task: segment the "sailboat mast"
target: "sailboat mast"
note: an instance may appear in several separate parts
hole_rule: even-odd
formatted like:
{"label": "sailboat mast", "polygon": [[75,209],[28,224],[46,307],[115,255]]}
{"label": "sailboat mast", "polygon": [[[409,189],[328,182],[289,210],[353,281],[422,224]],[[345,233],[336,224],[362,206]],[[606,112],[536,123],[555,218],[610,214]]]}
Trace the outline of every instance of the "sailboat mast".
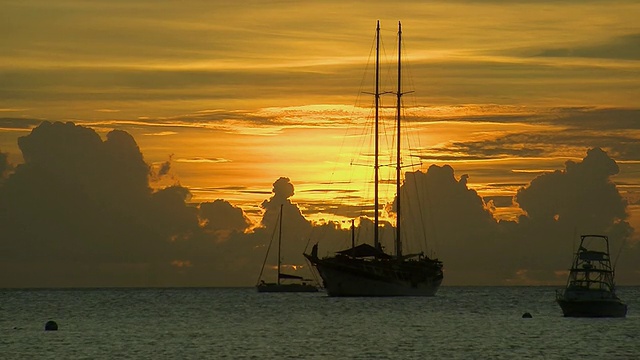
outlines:
{"label": "sailboat mast", "polygon": [[396,257],[402,257],[402,246],[400,234],[401,234],[401,197],[400,192],[401,170],[401,112],[401,98],[402,94],[401,89],[401,55],[402,43],[401,45],[402,33],[401,24],[399,21],[398,26],[398,41],[397,82],[397,111],[396,115],[397,129],[397,148],[396,171],[396,247]]}
{"label": "sailboat mast", "polygon": [[351,247],[354,248],[355,246],[355,223],[353,219],[351,221]]}
{"label": "sailboat mast", "polygon": [[278,245],[278,254],[277,273],[277,284],[280,285],[281,265],[281,248],[282,222],[282,218],[283,204],[281,204],[280,208],[279,221],[278,228],[279,226]]}
{"label": "sailboat mast", "polygon": [[375,85],[375,95],[374,93],[375,101],[375,149],[374,153],[375,161],[374,169],[375,174],[374,179],[374,198],[375,196],[374,205],[374,244],[376,249],[380,248],[379,237],[379,196],[378,192],[379,184],[379,159],[378,161],[379,153],[379,101],[380,97],[379,88],[379,65],[380,29],[380,23],[378,19],[376,30],[376,52]]}

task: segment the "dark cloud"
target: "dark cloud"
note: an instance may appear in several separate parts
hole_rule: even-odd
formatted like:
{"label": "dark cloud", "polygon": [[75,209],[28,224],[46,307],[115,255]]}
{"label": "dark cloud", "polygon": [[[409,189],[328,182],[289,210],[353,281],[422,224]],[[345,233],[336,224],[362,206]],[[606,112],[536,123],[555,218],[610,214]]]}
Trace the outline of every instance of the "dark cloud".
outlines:
{"label": "dark cloud", "polygon": [[[281,207],[282,207],[283,229],[287,228],[296,239],[292,239],[295,243],[299,243],[300,239],[307,237],[311,229],[311,224],[302,214],[298,206],[290,201],[290,197],[294,196],[294,187],[289,178],[281,177],[273,183],[273,196],[269,199],[262,202],[261,206],[264,210],[264,214],[261,221],[261,225],[267,229],[272,229],[276,226]],[[298,248],[302,250],[305,248]]]}
{"label": "dark cloud", "polygon": [[233,231],[245,232],[251,226],[251,222],[245,215],[241,208],[237,207],[222,199],[218,199],[213,202],[209,202],[201,203],[199,207],[199,212],[200,218],[204,221],[203,228],[209,231],[217,232],[222,231],[224,232]]}
{"label": "dark cloud", "polygon": [[[408,172],[402,190],[404,217],[412,216],[404,227],[408,244],[415,251],[428,245],[445,263],[447,284],[493,284],[497,281],[506,284],[550,284],[565,281],[556,275],[567,268],[577,236],[583,233],[603,233],[611,237],[616,249],[620,249],[629,238],[633,230],[627,221],[626,204],[610,178],[618,173],[617,164],[601,148],[590,149],[582,162],[567,161],[565,169],[540,175],[518,191],[516,199],[524,213],[517,222],[496,221],[491,213],[492,209],[475,191],[467,187],[465,175],[456,178],[450,166],[431,166],[427,172]],[[639,257],[637,249],[627,246],[624,251],[631,260]],[[507,205],[514,199],[500,198],[501,205]],[[421,232],[423,225],[427,232]]]}
{"label": "dark cloud", "polygon": [[[222,199],[190,205],[190,190],[180,186],[172,186],[155,191],[149,187],[150,170],[134,139],[124,131],[112,131],[102,138],[93,130],[70,123],[43,123],[18,141],[25,160],[0,183],[0,270],[13,276],[3,278],[0,286],[246,286],[255,282],[270,241],[274,240],[280,219],[282,223],[282,258],[286,266],[297,267],[306,265],[300,253],[311,243],[319,242],[321,256],[349,245],[352,240],[348,225],[329,220],[311,223],[301,213],[340,213],[355,219],[357,242],[370,242],[373,231],[370,206],[307,204],[303,207],[294,203],[295,187],[289,178],[281,177],[274,182],[271,196],[261,203],[262,217],[259,224],[251,224],[243,210]],[[515,199],[524,213],[516,222],[495,220],[492,205],[509,206],[508,197],[483,199],[467,185],[467,175],[457,176],[451,166],[432,166],[425,172],[408,172],[401,191],[403,202],[403,240],[405,253],[424,251],[445,261],[446,284],[500,284],[563,283],[556,273],[567,269],[576,236],[582,233],[606,233],[614,240],[614,249],[623,249],[619,271],[626,282],[637,283],[632,267],[640,258],[638,249],[629,241],[626,246],[619,245],[634,231],[627,222],[627,205],[610,179],[619,172],[617,163],[603,150],[593,147],[581,161],[567,161],[564,169],[541,174],[519,190]],[[381,225],[382,245],[392,250],[394,229],[391,223],[383,221]],[[394,203],[384,207],[391,212]]]}
{"label": "dark cloud", "polygon": [[[435,250],[437,255],[445,262],[447,276],[452,283],[462,283],[464,278],[470,276],[469,283],[483,283],[482,278],[476,278],[484,271],[490,271],[493,266],[488,259],[495,258],[493,252],[497,246],[497,225],[481,196],[467,186],[467,176],[455,177],[453,168],[447,165],[441,167],[432,164],[426,172],[408,172],[401,190],[404,232],[407,236],[404,246],[406,252],[413,252]],[[501,278],[494,273],[491,278]],[[480,269],[474,274],[474,269]]]}
{"label": "dark cloud", "polygon": [[605,43],[590,45],[582,45],[571,47],[554,48],[545,50],[535,56],[548,57],[570,57],[601,58],[631,60],[640,60],[640,34],[635,33],[614,38]]}
{"label": "dark cloud", "polygon": [[[567,267],[567,255],[580,234],[592,233],[609,235],[613,242],[613,249],[620,249],[629,238],[633,230],[627,221],[626,202],[609,178],[618,173],[618,165],[604,152],[597,147],[588,151],[587,156],[580,162],[567,161],[564,169],[538,176],[526,187],[519,189],[515,200],[526,213],[515,227],[514,240],[525,247],[526,253],[521,255],[532,276],[536,276],[540,279],[548,279],[550,269],[562,270]],[[629,258],[637,258],[638,254],[637,250],[627,248]]]}
{"label": "dark cloud", "polygon": [[170,169],[171,169],[171,159],[173,155],[170,155],[170,156],[169,160],[166,161],[161,164],[158,170],[157,175],[160,177],[164,176],[168,174]]}
{"label": "dark cloud", "polygon": [[40,124],[41,120],[24,118],[0,118],[0,129],[19,129],[21,130],[30,129]]}
{"label": "dark cloud", "polygon": [[529,186],[522,188],[517,192],[516,201],[527,214],[524,220],[538,222],[554,222],[560,219],[564,222],[571,223],[583,228],[588,225],[590,229],[582,229],[587,232],[610,231],[608,227],[627,218],[626,209],[626,202],[620,195],[614,183],[609,180],[611,176],[616,175],[619,171],[617,164],[603,151],[597,147],[588,151],[587,155],[581,163],[567,161],[565,169],[542,175],[534,179]]}
{"label": "dark cloud", "polygon": [[[536,123],[556,128],[543,131],[514,131],[488,139],[452,141],[443,146],[428,148],[423,151],[427,154],[418,156],[424,160],[439,160],[443,161],[517,158],[554,157],[566,156],[568,147],[581,152],[589,148],[596,147],[603,148],[618,160],[640,160],[640,139],[634,131],[640,126],[640,109],[604,108],[558,108],[553,111],[530,116],[523,124]],[[495,115],[491,122],[502,122],[501,115]],[[473,122],[473,118],[462,117],[457,121],[469,121]]]}
{"label": "dark cloud", "polygon": [[148,276],[161,277],[172,272],[171,261],[180,254],[173,250],[172,243],[195,235],[199,229],[196,211],[185,204],[190,194],[186,188],[172,187],[154,192],[148,186],[149,168],[130,134],[117,130],[109,133],[104,141],[93,130],[70,123],[54,123],[44,122],[28,135],[20,138],[19,143],[25,162],[19,165],[0,188],[0,227],[2,231],[1,251],[2,263],[15,273],[10,283],[28,286],[116,285],[133,275],[132,284],[155,283]]}
{"label": "dark cloud", "polygon": [[0,180],[4,177],[7,172],[12,168],[8,161],[8,154],[0,151]]}
{"label": "dark cloud", "polygon": [[548,123],[560,124],[570,126],[575,129],[590,130],[615,130],[640,129],[640,109],[634,108],[612,108],[571,107],[567,108],[556,108],[552,116],[548,117]]}
{"label": "dark cloud", "polygon": [[[621,160],[640,160],[640,143],[638,137],[631,133],[604,134],[577,130],[565,131],[526,132],[508,134],[494,138],[475,141],[452,141],[441,147],[430,148],[426,150],[429,154],[418,156],[424,160],[439,160],[443,161],[462,160],[504,159],[516,157],[521,158],[530,158],[562,156],[567,153],[567,149],[586,149],[592,146],[596,146],[606,149]],[[430,155],[435,152],[440,155]]]}

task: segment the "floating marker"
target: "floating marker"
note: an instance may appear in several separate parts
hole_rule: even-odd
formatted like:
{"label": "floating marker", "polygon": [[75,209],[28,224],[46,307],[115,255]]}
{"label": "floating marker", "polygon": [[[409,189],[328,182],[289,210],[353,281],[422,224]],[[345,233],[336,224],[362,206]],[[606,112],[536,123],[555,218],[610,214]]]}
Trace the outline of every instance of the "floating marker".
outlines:
{"label": "floating marker", "polygon": [[522,318],[532,318],[532,317],[531,313],[527,312],[525,312],[522,316]]}
{"label": "floating marker", "polygon": [[51,320],[50,320],[46,322],[45,327],[45,331],[54,331],[58,330],[58,326],[56,322]]}

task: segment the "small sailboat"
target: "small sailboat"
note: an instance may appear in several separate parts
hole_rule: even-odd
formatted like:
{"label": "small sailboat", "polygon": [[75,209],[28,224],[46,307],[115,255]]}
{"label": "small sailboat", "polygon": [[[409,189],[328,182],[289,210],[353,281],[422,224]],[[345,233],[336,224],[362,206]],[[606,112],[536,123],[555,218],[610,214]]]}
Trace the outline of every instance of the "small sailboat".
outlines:
{"label": "small sailboat", "polygon": [[356,246],[352,238],[352,248],[337,252],[334,256],[318,258],[318,244],[314,245],[310,254],[304,254],[321,276],[325,288],[329,296],[431,296],[435,295],[443,279],[442,262],[427,256],[422,252],[417,254],[403,254],[400,226],[402,217],[400,204],[401,176],[400,137],[401,129],[401,98],[403,94],[401,84],[401,48],[402,30],[400,22],[398,29],[398,71],[396,99],[396,124],[397,128],[396,151],[396,201],[395,254],[386,253],[381,246],[379,238],[379,198],[378,193],[379,173],[379,138],[378,132],[379,116],[379,99],[382,94],[379,88],[380,70],[380,24],[378,20],[376,28],[376,55],[375,78],[375,115],[374,182],[375,183],[373,245],[365,243]]}
{"label": "small sailboat", "polygon": [[614,278],[615,272],[611,262],[609,250],[609,238],[604,235],[582,235],[580,245],[575,255],[570,271],[566,287],[556,292],[556,300],[561,308],[565,317],[625,317],[627,312],[627,305],[620,300],[616,294]]}
{"label": "small sailboat", "polygon": [[[276,282],[267,282],[262,278],[264,273],[265,266],[268,260],[269,250],[267,252],[263,264],[256,286],[258,292],[319,292],[318,286],[314,285],[314,281],[310,279],[306,279],[301,276],[283,273],[281,270],[282,266],[281,252],[282,238],[282,210],[283,206],[281,204],[278,222],[278,226],[277,277]],[[271,248],[271,242],[269,245],[269,249]]]}

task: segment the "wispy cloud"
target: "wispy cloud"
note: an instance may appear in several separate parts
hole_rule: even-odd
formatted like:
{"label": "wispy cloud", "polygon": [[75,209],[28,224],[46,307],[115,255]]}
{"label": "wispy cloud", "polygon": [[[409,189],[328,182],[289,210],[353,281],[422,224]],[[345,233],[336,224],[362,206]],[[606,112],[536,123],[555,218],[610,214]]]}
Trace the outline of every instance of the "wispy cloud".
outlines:
{"label": "wispy cloud", "polygon": [[580,44],[569,47],[554,48],[541,51],[535,56],[546,57],[573,57],[596,58],[621,59],[628,60],[640,60],[640,33],[634,33],[613,38],[608,41],[597,44],[589,45]]}
{"label": "wispy cloud", "polygon": [[193,163],[220,163],[229,162],[232,160],[221,158],[178,158],[180,159],[175,159],[176,162]]}

